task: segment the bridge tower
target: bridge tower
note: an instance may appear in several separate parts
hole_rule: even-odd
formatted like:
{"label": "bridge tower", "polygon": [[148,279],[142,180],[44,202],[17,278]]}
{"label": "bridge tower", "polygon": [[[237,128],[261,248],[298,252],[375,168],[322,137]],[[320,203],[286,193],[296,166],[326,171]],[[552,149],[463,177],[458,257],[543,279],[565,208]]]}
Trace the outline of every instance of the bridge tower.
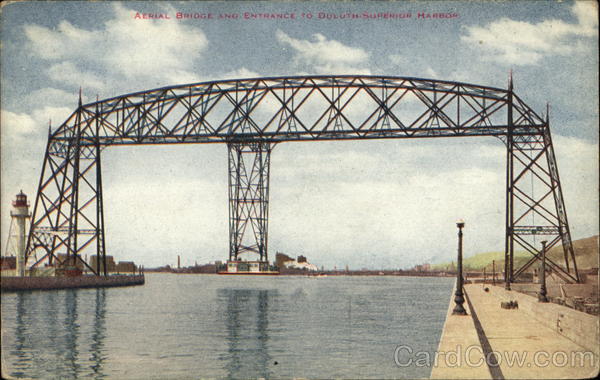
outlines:
{"label": "bridge tower", "polygon": [[257,254],[260,262],[268,262],[268,217],[270,156],[272,148],[270,143],[262,142],[228,143],[229,181],[229,230],[230,236],[229,261],[239,261],[242,255],[248,253]]}
{"label": "bridge tower", "polygon": [[[504,280],[506,289],[510,290],[512,282],[526,271],[537,261],[541,261],[542,253],[539,241],[548,238],[550,247],[562,243],[565,268],[555,262],[549,259],[549,266],[556,275],[566,282],[580,282],[566,211],[550,129],[549,110],[547,105],[545,119],[539,118],[539,129],[536,133],[520,134],[515,133],[517,125],[521,125],[528,115],[518,110],[518,102],[514,93],[513,82],[511,74],[506,98],[507,112],[507,125],[505,143],[507,148],[506,165],[506,208]],[[530,252],[532,256],[525,264],[515,269],[514,255],[516,248]]]}

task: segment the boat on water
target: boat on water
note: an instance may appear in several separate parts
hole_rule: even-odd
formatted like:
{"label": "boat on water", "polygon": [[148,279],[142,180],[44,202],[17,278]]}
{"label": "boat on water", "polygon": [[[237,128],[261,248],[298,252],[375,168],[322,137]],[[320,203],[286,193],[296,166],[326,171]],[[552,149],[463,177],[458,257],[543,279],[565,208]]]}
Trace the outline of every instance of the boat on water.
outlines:
{"label": "boat on water", "polygon": [[268,261],[240,261],[242,260],[234,261],[230,260],[223,264],[217,267],[217,273],[223,275],[279,275],[280,273],[278,267],[273,265],[270,265]]}

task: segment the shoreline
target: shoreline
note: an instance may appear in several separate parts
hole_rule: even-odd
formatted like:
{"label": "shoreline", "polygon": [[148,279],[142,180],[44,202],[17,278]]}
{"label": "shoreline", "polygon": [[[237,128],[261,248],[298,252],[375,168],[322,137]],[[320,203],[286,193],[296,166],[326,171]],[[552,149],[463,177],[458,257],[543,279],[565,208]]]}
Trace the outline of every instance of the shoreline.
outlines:
{"label": "shoreline", "polygon": [[[437,272],[433,271],[429,272],[424,272],[389,270],[377,271],[379,270],[357,271],[324,271],[312,272],[299,270],[297,271],[286,271],[278,273],[281,276],[299,276],[314,277],[337,276],[398,276],[421,277],[456,277],[456,272]],[[217,272],[199,271],[196,272],[191,269],[183,269],[161,270],[145,269],[144,273],[159,273],[182,274],[195,274],[199,275],[218,274]],[[477,273],[474,273],[472,277],[476,277]]]}

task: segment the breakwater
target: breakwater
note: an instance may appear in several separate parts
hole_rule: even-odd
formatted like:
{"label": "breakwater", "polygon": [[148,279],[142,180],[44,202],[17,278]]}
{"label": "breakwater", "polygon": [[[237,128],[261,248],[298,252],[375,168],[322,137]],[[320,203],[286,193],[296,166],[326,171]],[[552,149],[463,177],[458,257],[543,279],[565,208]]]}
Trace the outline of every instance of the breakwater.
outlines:
{"label": "breakwater", "polygon": [[[594,316],[556,304],[538,302],[537,298],[514,291],[508,291],[499,286],[484,287],[480,284],[468,284],[464,286],[467,315],[453,315],[454,295],[451,299],[438,350],[435,354],[435,364],[431,374],[432,379],[468,378],[491,379],[594,378],[598,372],[598,316]],[[501,307],[502,303],[511,301],[518,304],[517,308],[506,309]]]}
{"label": "breakwater", "polygon": [[146,279],[142,273],[141,275],[117,275],[103,276],[87,275],[68,277],[9,277],[3,276],[0,280],[2,291],[37,290],[67,289],[72,288],[85,288],[108,287],[143,285]]}

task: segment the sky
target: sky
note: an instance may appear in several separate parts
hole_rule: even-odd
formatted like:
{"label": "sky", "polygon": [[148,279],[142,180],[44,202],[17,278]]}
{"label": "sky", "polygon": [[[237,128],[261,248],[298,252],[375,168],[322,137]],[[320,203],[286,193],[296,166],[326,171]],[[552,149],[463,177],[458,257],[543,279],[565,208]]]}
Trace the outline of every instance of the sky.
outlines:
{"label": "sky", "polygon": [[[163,86],[226,79],[315,74],[363,74],[405,76],[456,81],[506,88],[512,70],[516,94],[541,115],[550,103],[550,122],[573,240],[598,234],[598,22],[596,1],[425,2],[55,2],[14,3],[1,7],[1,239],[3,253],[10,223],[10,202],[21,188],[34,202],[50,123],[55,129],[76,109],[80,87],[85,102]],[[465,219],[465,255],[504,249],[505,147],[497,138],[398,140],[339,142],[298,142],[277,144],[271,158],[269,253],[272,260],[277,251],[293,256],[304,255],[314,264],[328,268],[406,268],[426,262],[448,262],[456,257],[456,219]],[[179,254],[183,265],[226,259],[228,247],[227,148],[222,144],[112,147],[103,152],[103,172],[107,254],[150,267],[176,263]],[[385,13],[412,15],[404,18],[340,18],[347,13],[374,16]],[[295,15],[286,19],[245,18],[263,13]],[[418,18],[419,13],[444,13],[449,18]],[[169,19],[143,19],[143,13],[168,15]],[[195,14],[197,18],[177,19],[177,13]]]}

